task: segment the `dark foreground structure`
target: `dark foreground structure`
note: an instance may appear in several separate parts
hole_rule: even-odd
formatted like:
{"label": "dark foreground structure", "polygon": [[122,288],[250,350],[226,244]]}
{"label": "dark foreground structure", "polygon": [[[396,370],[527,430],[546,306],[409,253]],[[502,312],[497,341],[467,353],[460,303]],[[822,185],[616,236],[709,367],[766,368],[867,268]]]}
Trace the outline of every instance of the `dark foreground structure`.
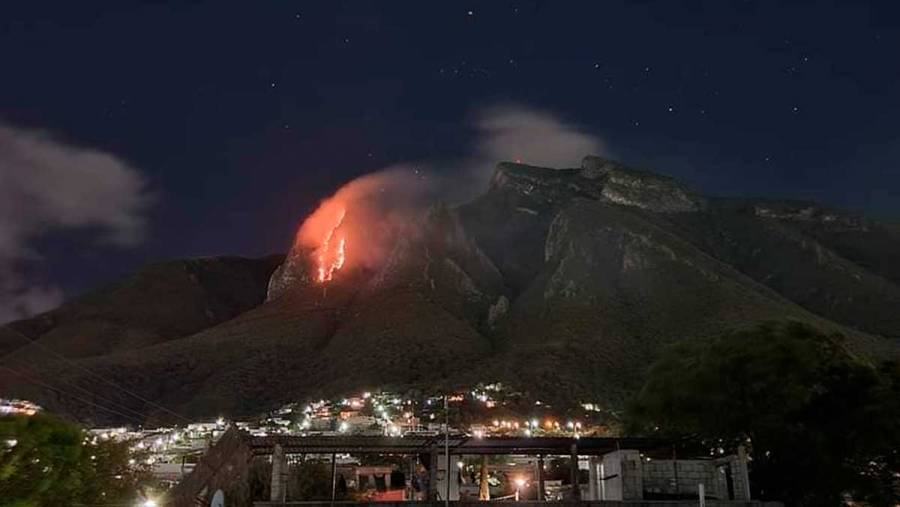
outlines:
{"label": "dark foreground structure", "polygon": [[[172,504],[178,507],[208,505],[219,489],[227,500],[225,505],[281,506],[288,505],[329,505],[349,503],[335,500],[339,477],[337,461],[340,455],[370,455],[399,457],[408,466],[403,484],[393,484],[402,497],[379,502],[381,506],[417,504],[426,507],[445,505],[445,499],[457,507],[484,503],[461,491],[462,473],[455,464],[463,457],[522,456],[534,458],[533,474],[529,476],[536,500],[518,501],[506,499],[524,507],[530,504],[677,507],[700,504],[712,507],[763,506],[761,502],[751,501],[746,456],[741,447],[733,454],[710,457],[709,451],[691,443],[631,438],[478,438],[464,436],[406,437],[354,436],[293,436],[283,435],[254,437],[233,427],[208,452],[189,475],[174,488],[170,497]],[[291,497],[287,474],[292,460],[312,455],[326,457],[330,463],[330,499],[314,502]],[[560,481],[545,481],[545,459],[568,458],[568,478],[566,486],[559,487]],[[259,487],[259,470],[264,470],[265,487]],[[414,477],[425,475],[417,490]],[[255,476],[257,485],[250,485]]]}

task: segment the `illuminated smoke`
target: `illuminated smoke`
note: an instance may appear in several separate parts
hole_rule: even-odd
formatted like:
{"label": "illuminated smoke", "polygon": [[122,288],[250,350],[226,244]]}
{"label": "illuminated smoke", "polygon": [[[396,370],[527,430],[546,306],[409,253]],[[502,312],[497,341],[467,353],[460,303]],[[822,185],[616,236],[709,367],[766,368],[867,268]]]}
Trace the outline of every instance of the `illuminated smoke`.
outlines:
{"label": "illuminated smoke", "polygon": [[402,234],[409,234],[426,206],[436,201],[462,202],[484,190],[497,162],[507,160],[551,167],[577,167],[583,155],[605,153],[601,140],[547,112],[521,106],[504,106],[482,110],[476,115],[473,127],[479,134],[471,152],[456,161],[435,162],[428,170],[420,164],[399,165],[355,179],[321,202],[319,207],[302,223],[295,244],[310,255],[310,277],[320,283],[329,283],[340,273],[359,268],[377,269],[386,258]]}
{"label": "illuminated smoke", "polygon": [[390,252],[400,234],[411,226],[425,202],[427,183],[413,167],[397,166],[358,178],[340,188],[335,194],[321,202],[318,207],[301,225],[295,243],[304,250],[310,252],[312,267],[311,277],[319,283],[331,282],[339,272],[361,268],[376,269]]}

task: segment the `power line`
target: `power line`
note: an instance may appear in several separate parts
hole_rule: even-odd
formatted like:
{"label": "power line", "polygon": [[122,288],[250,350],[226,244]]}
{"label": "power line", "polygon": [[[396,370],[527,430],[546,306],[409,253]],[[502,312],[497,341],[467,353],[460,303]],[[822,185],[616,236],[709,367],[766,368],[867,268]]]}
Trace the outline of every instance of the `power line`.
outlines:
{"label": "power line", "polygon": [[35,340],[29,338],[20,332],[6,325],[6,328],[27,341],[30,344],[35,345],[59,358],[70,365],[88,373],[102,380],[108,384],[142,401],[147,404],[170,414],[188,423],[193,421],[169,409],[147,399],[123,387],[95,372],[75,362],[44,345]]}
{"label": "power line", "polygon": [[72,397],[79,401],[117,415],[124,417],[128,419],[137,420],[141,423],[143,422],[133,416],[128,415],[118,411],[93,402],[67,392],[43,382],[11,368],[7,366],[0,365],[0,368],[4,369],[25,379],[37,385],[54,391],[60,394]]}
{"label": "power line", "polygon": [[[62,378],[56,378],[59,382],[79,390],[96,399],[101,400],[118,410],[122,410],[130,412],[138,416],[143,420],[147,420],[150,418],[145,414],[131,408],[122,403],[116,401],[91,391],[71,381],[66,380]],[[26,364],[21,364],[37,377],[39,378],[42,376],[33,368]]]}

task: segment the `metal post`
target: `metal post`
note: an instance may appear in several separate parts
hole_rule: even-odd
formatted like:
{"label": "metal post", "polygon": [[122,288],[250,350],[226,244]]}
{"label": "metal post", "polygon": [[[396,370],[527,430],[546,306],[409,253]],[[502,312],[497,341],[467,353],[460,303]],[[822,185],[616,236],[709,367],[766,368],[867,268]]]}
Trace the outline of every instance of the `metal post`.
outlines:
{"label": "metal post", "polygon": [[444,473],[446,484],[445,507],[449,507],[450,487],[450,471],[449,446],[449,410],[448,397],[445,393],[444,398],[445,424],[445,475]]}
{"label": "metal post", "polygon": [[546,497],[545,497],[544,474],[544,457],[542,453],[538,457],[538,502],[544,502]]}
{"label": "metal post", "polygon": [[698,486],[699,506],[701,507],[705,507],[706,505],[705,492],[705,488],[703,483],[699,483]]}
{"label": "metal post", "polygon": [[408,482],[409,480],[408,489],[408,496],[407,501],[411,501],[416,500],[415,495],[416,468],[416,455],[410,455]]}
{"label": "metal post", "polygon": [[331,479],[331,505],[333,506],[335,502],[336,496],[336,453],[332,453]]}
{"label": "metal post", "polygon": [[429,466],[428,499],[431,501],[436,501],[439,494],[439,491],[437,487],[438,471],[438,451],[436,446],[431,446],[429,458]]}
{"label": "metal post", "polygon": [[572,486],[572,491],[571,498],[576,501],[580,500],[580,488],[578,480],[578,459],[577,444],[572,442],[570,449],[570,478]]}

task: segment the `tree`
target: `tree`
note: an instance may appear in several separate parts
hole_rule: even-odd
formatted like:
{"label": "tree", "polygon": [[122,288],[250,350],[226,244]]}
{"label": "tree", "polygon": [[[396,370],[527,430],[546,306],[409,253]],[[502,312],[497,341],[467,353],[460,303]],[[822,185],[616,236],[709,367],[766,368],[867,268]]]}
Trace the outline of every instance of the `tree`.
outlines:
{"label": "tree", "polygon": [[288,497],[293,500],[330,500],[332,486],[331,479],[330,464],[318,460],[310,459],[292,463],[289,469],[288,486]]}
{"label": "tree", "polygon": [[5,505],[21,507],[32,506],[90,504],[133,501],[141,483],[148,478],[147,468],[135,462],[130,462],[131,454],[127,443],[92,439],[77,426],[47,414],[38,414],[33,416],[12,416],[0,417],[0,495]]}
{"label": "tree", "polygon": [[751,480],[756,498],[785,501],[789,505],[837,505],[845,494],[878,505],[891,505],[898,500],[893,475],[899,471],[897,454],[900,444],[900,379],[896,365],[884,365],[879,369],[846,350],[842,335],[826,335],[803,323],[791,322],[769,322],[707,340],[687,340],[668,349],[650,369],[646,382],[627,414],[629,431],[660,435],[694,435],[717,446],[748,445],[751,458]]}

